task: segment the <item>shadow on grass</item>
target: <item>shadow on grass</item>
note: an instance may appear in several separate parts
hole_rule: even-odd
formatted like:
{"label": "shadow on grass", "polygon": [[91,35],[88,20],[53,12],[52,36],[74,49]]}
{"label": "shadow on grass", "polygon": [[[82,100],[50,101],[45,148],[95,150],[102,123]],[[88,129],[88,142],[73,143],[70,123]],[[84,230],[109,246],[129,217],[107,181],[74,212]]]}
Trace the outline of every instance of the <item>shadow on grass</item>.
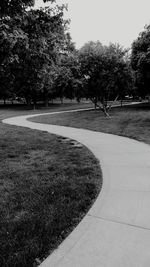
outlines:
{"label": "shadow on grass", "polygon": [[0,266],[6,267],[22,267],[37,266],[36,262],[40,262],[56,248],[60,243],[80,221],[92,204],[100,190],[102,181],[99,164],[91,152],[84,147],[72,147],[72,143],[68,141],[64,143],[60,137],[41,132],[0,124],[0,167],[1,171],[0,176],[0,246],[1,250],[0,255]]}

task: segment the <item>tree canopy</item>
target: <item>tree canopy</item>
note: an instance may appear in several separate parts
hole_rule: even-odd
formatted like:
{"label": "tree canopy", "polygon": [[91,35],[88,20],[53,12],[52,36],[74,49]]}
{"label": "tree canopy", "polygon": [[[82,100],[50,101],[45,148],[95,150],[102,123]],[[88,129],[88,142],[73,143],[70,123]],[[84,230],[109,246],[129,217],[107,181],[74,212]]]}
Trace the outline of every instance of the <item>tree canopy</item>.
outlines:
{"label": "tree canopy", "polygon": [[4,0],[0,1],[0,17],[10,16],[11,17],[18,14],[22,13],[27,7],[32,6],[34,5],[35,1],[36,0]]}
{"label": "tree canopy", "polygon": [[[11,17],[13,16],[22,14],[28,7],[33,7],[35,3],[36,0],[1,0],[0,3],[0,16],[1,18],[7,16]],[[43,0],[43,2],[48,2],[53,3],[57,1],[55,0]]]}
{"label": "tree canopy", "polygon": [[150,94],[150,25],[148,26],[146,26],[144,31],[141,33],[140,33],[138,39],[133,42],[132,47],[131,60],[132,68],[134,69],[135,73],[135,86],[137,87],[139,95],[144,96],[147,94]]}
{"label": "tree canopy", "polygon": [[[124,90],[128,88],[128,83],[131,82],[131,75],[128,64],[127,64],[125,56],[127,51],[123,49],[118,45],[111,44],[108,46],[104,46],[99,42],[89,42],[83,46],[80,50],[80,59],[82,72],[84,76],[87,81],[87,88],[86,93],[88,98],[89,97],[95,105],[95,107],[100,106],[103,110],[107,116],[110,108],[108,105],[108,101],[116,99],[123,94]],[[99,106],[98,102],[101,104]]]}
{"label": "tree canopy", "polygon": [[27,103],[35,103],[39,99],[43,99],[48,106],[48,100],[54,97],[67,97],[71,99],[76,97],[79,102],[82,97],[90,98],[95,105],[95,107],[99,106],[107,115],[110,108],[108,102],[120,97],[122,99],[132,84],[132,73],[129,61],[126,56],[127,51],[118,45],[111,44],[107,47],[98,42],[90,42],[86,44],[78,51],[75,46],[68,31],[68,21],[64,20],[64,16],[65,5],[58,6],[56,0],[43,0],[43,2],[49,2],[53,4],[50,7],[37,9],[29,8],[34,5],[34,0],[4,0],[0,5],[0,97],[4,99],[16,97],[25,98]]}
{"label": "tree canopy", "polygon": [[[14,88],[13,93],[17,94],[17,96],[25,97],[28,103],[29,99],[35,102],[39,94],[48,95],[48,91],[52,90],[52,86],[56,78],[58,71],[58,62],[61,54],[66,50],[69,45],[69,37],[66,33],[66,22],[63,18],[63,14],[64,6],[55,6],[57,7],[37,10],[32,9],[19,15],[12,17],[4,17],[0,22],[0,66],[1,84],[0,95],[4,98],[10,96],[12,88]],[[7,86],[5,85],[7,80]]]}

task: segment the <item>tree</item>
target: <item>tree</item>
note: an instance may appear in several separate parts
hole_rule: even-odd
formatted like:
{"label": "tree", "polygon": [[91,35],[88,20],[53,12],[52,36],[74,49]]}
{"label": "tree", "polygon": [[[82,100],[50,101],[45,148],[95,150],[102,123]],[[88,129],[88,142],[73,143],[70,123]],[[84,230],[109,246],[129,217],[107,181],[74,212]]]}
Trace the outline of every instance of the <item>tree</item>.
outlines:
{"label": "tree", "polygon": [[[53,84],[56,77],[58,60],[61,53],[63,51],[66,44],[66,35],[65,33],[66,23],[63,19],[63,14],[64,6],[55,6],[57,7],[37,10],[30,10],[12,18],[7,17],[2,19],[0,27],[2,28],[0,41],[1,45],[0,49],[2,50],[0,61],[1,68],[0,70],[1,74],[11,71],[12,78],[11,83],[13,85],[15,92],[18,96],[25,97],[28,103],[32,100],[35,104],[38,97],[42,92],[44,95],[45,103],[47,103],[48,94],[52,89]],[[4,83],[0,90],[4,90]]]}
{"label": "tree", "polygon": [[82,47],[79,52],[82,72],[87,81],[86,97],[89,97],[94,104],[96,109],[96,106],[103,110],[106,116],[110,116],[108,113],[112,105],[108,104],[109,101],[116,100],[122,93],[125,87],[127,87],[127,83],[131,80],[131,74],[127,63],[125,57],[126,51],[122,49],[119,45],[110,44],[109,46],[104,46],[99,42],[89,42]]}
{"label": "tree", "polygon": [[[33,7],[35,3],[35,0],[1,0],[0,3],[0,18],[9,17],[13,17],[17,15],[18,16],[23,14],[29,7]],[[43,0],[43,2],[49,2],[54,3],[57,1],[55,0]]]}
{"label": "tree", "polygon": [[144,31],[140,33],[138,38],[133,42],[132,47],[131,60],[131,64],[135,74],[135,88],[136,86],[138,90],[138,94],[143,97],[147,96],[146,95],[146,94],[150,94],[150,25],[148,26],[146,26]]}
{"label": "tree", "polygon": [[21,14],[24,12],[27,7],[32,6],[34,5],[35,1],[36,0],[4,0],[0,1],[0,17],[2,18],[7,16],[11,17],[16,15]]}
{"label": "tree", "polygon": [[28,46],[28,42],[26,34],[19,28],[17,26],[15,27],[10,23],[13,21],[8,18],[6,18],[0,21],[0,94],[1,98],[5,99],[13,96],[15,92],[14,91],[14,82],[15,78],[14,71],[14,66],[18,65],[19,60],[19,58],[20,48],[22,51],[22,47],[26,47]]}
{"label": "tree", "polygon": [[24,83],[26,86],[24,93],[32,99],[35,104],[38,93],[42,91],[44,95],[45,101],[46,106],[49,92],[51,89],[54,81],[55,75],[57,68],[57,64],[59,57],[60,52],[63,47],[65,37],[63,20],[63,16],[62,9],[58,9],[54,11],[50,9],[42,10],[31,10],[25,17],[22,25],[21,21],[21,27],[28,36],[29,47],[26,51],[25,56],[21,57],[21,66],[24,68],[20,71],[24,76]]}
{"label": "tree", "polygon": [[73,43],[71,42],[71,38],[68,44],[68,41],[67,44],[67,49],[60,55],[59,68],[59,72],[56,81],[56,86],[57,96],[58,96],[62,99],[64,97],[72,99],[75,97],[79,100],[80,98],[79,90],[81,82],[81,75],[80,66],[79,62],[78,53],[75,48]]}

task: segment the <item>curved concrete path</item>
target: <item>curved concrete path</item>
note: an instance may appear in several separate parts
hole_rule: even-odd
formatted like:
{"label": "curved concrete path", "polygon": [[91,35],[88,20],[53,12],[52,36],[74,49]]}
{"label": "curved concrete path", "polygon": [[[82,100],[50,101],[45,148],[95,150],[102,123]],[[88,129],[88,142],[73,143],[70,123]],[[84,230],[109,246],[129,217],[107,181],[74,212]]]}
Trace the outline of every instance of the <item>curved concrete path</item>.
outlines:
{"label": "curved concrete path", "polygon": [[[3,121],[5,123],[46,131],[63,136],[74,139],[82,143],[90,149],[100,161],[103,173],[103,185],[102,190],[95,203],[88,213],[77,227],[69,236],[40,266],[43,267],[134,267],[150,267],[150,146],[127,138],[81,129],[35,123],[25,120],[31,116],[22,116],[20,117],[10,118]],[[38,114],[33,116],[40,116]]]}

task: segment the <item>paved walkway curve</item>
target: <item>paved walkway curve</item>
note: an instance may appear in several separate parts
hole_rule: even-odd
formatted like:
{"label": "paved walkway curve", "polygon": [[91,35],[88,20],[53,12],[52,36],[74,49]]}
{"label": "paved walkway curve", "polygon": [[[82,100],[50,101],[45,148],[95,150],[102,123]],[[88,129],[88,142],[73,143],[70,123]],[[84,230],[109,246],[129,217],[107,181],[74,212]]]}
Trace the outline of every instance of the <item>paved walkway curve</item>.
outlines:
{"label": "paved walkway curve", "polygon": [[[40,266],[43,267],[134,267],[150,267],[150,146],[140,142],[127,138],[81,129],[36,123],[25,120],[31,116],[23,116],[7,119],[2,122],[6,123],[45,131],[74,139],[82,143],[90,149],[100,161],[103,173],[103,185],[102,190],[95,203],[88,213],[77,227],[52,255],[47,258]],[[40,116],[38,114],[33,116]]]}

